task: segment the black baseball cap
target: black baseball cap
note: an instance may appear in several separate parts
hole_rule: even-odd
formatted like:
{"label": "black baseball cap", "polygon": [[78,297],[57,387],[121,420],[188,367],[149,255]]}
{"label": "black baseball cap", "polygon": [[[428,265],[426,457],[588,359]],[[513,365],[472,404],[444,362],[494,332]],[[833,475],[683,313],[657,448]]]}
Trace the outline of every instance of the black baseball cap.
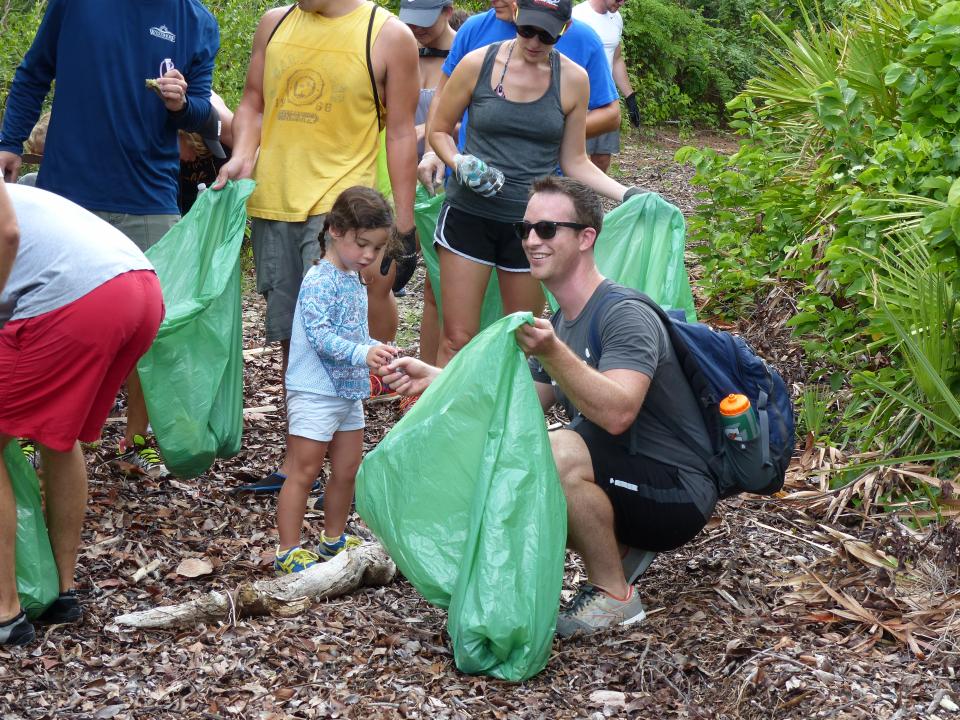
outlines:
{"label": "black baseball cap", "polygon": [[572,13],[572,0],[518,0],[518,12],[516,20],[516,25],[539,27],[554,37],[560,36],[565,25],[570,21]]}
{"label": "black baseball cap", "polygon": [[198,132],[207,147],[216,158],[221,159],[226,159],[226,154],[220,142],[221,126],[221,122],[219,114],[216,108],[211,105],[210,111],[202,127]]}

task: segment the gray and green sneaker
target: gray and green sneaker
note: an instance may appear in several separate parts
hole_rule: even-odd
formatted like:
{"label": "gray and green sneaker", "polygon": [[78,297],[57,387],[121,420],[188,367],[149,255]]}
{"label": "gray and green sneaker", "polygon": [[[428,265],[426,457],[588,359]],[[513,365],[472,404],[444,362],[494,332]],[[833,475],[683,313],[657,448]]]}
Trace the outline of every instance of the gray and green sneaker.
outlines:
{"label": "gray and green sneaker", "polygon": [[140,474],[148,476],[154,479],[162,479],[170,477],[171,475],[152,439],[148,439],[140,435],[134,435],[132,446],[125,446],[121,440],[120,459],[121,469],[128,474]]}
{"label": "gray and green sneaker", "polygon": [[578,634],[589,634],[610,628],[616,625],[631,625],[642,621],[645,617],[645,610],[633,586],[629,586],[629,592],[626,600],[618,600],[600,589],[590,584],[585,584],[574,598],[569,608],[559,614],[556,630],[558,636],[565,638]]}
{"label": "gray and green sneaker", "polygon": [[41,458],[37,448],[33,441],[27,440],[20,440],[20,444],[21,450],[24,456],[34,469],[35,471],[39,471],[41,462]]}

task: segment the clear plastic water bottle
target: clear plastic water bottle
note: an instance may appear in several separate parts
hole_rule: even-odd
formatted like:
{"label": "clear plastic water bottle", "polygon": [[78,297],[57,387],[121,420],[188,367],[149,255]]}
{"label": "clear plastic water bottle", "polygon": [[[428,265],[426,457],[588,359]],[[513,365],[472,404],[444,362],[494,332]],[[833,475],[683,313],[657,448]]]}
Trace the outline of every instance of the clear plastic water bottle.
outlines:
{"label": "clear plastic water bottle", "polygon": [[473,187],[480,185],[483,180],[483,176],[485,173],[489,174],[488,180],[492,186],[499,188],[503,184],[504,176],[500,170],[488,167],[486,163],[475,156],[467,155],[456,165],[459,178],[464,184]]}
{"label": "clear plastic water bottle", "polygon": [[755,439],[759,434],[759,427],[756,415],[747,396],[740,394],[730,394],[720,402],[719,409],[724,435],[730,440],[744,442]]}

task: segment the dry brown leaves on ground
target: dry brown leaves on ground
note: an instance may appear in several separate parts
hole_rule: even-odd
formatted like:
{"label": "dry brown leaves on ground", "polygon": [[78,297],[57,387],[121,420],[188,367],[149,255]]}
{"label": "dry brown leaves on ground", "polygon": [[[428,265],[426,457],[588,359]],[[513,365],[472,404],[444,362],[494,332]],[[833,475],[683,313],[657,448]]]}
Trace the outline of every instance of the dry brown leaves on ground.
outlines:
{"label": "dry brown leaves on ground", "polygon": [[[283,402],[277,354],[247,353],[245,405],[248,409],[243,451],[194,481],[121,477],[110,464],[120,425],[111,424],[100,448],[88,454],[92,494],[78,567],[79,591],[88,616],[82,625],[44,628],[37,643],[23,650],[0,649],[0,719],[30,718],[424,718],[958,718],[957,573],[960,532],[954,524],[923,534],[910,529],[911,507],[887,514],[874,511],[886,490],[906,474],[925,475],[920,467],[865,473],[850,490],[830,491],[830,472],[851,459],[812,445],[802,448],[781,498],[742,497],[723,502],[705,530],[688,546],[660,556],[638,585],[649,615],[644,624],[591,638],[557,642],[546,670],[522,686],[461,674],[453,665],[442,612],[426,604],[405,580],[319,603],[298,617],[241,619],[174,632],[125,631],[112,622],[118,614],[183,601],[212,589],[227,590],[272,574],[275,498],[233,494],[230,490],[275,468],[283,456]],[[662,138],[659,146],[633,146],[620,162],[687,212],[692,206],[687,171],[671,162],[677,139]],[[794,382],[803,382],[802,357],[780,328],[790,300],[778,295],[741,329],[776,359],[785,359]],[[399,418],[396,402],[369,405],[366,448],[373,446]],[[261,302],[252,296],[245,301],[245,348],[261,348]],[[584,573],[571,555],[563,595],[569,599]],[[419,276],[401,310],[404,317],[415,316],[423,280]],[[308,539],[316,539],[323,511],[308,512]],[[351,517],[352,530],[370,537],[359,518]],[[404,332],[415,338],[416,324],[407,322]]]}

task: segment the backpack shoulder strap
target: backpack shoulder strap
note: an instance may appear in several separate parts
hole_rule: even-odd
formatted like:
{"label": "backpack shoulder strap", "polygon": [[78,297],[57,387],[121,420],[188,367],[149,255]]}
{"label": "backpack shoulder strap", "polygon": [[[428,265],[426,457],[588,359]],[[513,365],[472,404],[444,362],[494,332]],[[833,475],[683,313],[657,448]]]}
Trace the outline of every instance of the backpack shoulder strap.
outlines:
{"label": "backpack shoulder strap", "polygon": [[299,6],[296,2],[291,5],[281,17],[277,23],[272,30],[269,36],[266,44],[269,45],[269,43],[272,39],[279,28],[280,24]]}
{"label": "backpack shoulder strap", "polygon": [[[710,417],[707,407],[703,403],[703,398],[707,396],[709,386],[690,350],[674,326],[674,322],[663,308],[647,295],[633,289],[616,287],[610,290],[600,298],[600,304],[593,316],[589,331],[588,345],[593,356],[598,358],[602,348],[602,339],[600,329],[600,323],[608,307],[614,305],[623,299],[637,299],[653,311],[663,324],[682,371],[690,386],[698,403],[712,446],[715,444],[713,438],[719,429]],[[715,477],[719,478],[722,471],[716,454],[708,451],[686,433],[671,415],[659,418],[674,434],[683,439],[690,449],[698,455]]]}
{"label": "backpack shoulder strap", "polygon": [[375,17],[378,6],[374,4],[370,14],[366,38],[366,61],[374,102],[375,109],[377,117],[378,133],[383,129],[380,107],[380,100],[373,68],[371,52],[373,30]]}
{"label": "backpack shoulder strap", "polygon": [[601,323],[609,308],[628,298],[638,298],[643,294],[628,288],[612,287],[599,298],[597,307],[593,313],[588,331],[588,348],[592,358],[598,358],[602,349]]}

